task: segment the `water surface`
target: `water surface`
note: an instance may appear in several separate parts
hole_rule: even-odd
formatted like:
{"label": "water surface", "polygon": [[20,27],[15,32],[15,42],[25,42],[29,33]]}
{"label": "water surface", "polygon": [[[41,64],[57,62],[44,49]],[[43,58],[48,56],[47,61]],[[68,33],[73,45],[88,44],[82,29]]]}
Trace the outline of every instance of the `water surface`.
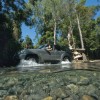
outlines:
{"label": "water surface", "polygon": [[68,62],[63,62],[56,64],[38,64],[34,62],[30,61],[22,60],[18,65],[13,67],[7,68],[0,68],[0,74],[12,73],[15,74],[22,73],[26,72],[24,73],[28,72],[32,72],[47,73],[51,73],[65,71],[78,70],[82,70],[87,71],[85,70],[92,71],[100,71],[100,61],[90,62],[77,62],[73,63],[66,61]]}

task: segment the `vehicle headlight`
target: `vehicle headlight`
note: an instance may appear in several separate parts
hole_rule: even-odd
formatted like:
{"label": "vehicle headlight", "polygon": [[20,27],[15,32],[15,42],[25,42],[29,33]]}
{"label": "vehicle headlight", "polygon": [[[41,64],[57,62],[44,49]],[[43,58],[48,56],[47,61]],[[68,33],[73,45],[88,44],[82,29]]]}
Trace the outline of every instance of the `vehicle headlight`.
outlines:
{"label": "vehicle headlight", "polygon": [[19,54],[24,54],[25,52],[25,50],[21,50],[21,51],[17,53]]}

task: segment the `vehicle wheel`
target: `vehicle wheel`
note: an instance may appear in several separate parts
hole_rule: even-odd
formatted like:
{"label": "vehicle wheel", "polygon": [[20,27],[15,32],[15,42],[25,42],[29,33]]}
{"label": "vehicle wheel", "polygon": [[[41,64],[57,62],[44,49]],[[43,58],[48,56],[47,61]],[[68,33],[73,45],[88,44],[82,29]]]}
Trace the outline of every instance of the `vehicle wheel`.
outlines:
{"label": "vehicle wheel", "polygon": [[65,56],[62,61],[69,61],[68,57],[66,56]]}

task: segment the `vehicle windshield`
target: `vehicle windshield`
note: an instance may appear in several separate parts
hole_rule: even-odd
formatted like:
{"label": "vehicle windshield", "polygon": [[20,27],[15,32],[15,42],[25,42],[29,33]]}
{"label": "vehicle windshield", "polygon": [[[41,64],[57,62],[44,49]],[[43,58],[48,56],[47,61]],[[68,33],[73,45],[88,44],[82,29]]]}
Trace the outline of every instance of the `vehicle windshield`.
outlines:
{"label": "vehicle windshield", "polygon": [[[51,46],[52,48],[56,48],[54,49],[60,51],[62,50],[67,51],[63,49],[64,47],[63,46],[61,47],[58,45],[53,46],[55,47]],[[37,48],[40,49],[44,49],[49,46],[47,45],[49,44],[43,44],[45,45],[41,45]]]}
{"label": "vehicle windshield", "polygon": [[43,44],[45,45],[41,45],[37,48],[40,49],[45,49],[47,46],[47,44]]}

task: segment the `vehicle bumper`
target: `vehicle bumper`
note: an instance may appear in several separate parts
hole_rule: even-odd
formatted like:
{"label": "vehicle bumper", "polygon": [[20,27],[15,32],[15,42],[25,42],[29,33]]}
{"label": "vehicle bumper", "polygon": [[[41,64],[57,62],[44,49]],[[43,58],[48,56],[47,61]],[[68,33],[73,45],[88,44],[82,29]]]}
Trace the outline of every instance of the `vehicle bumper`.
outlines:
{"label": "vehicle bumper", "polygon": [[13,58],[14,61],[16,62],[20,62],[20,60],[25,59],[25,56],[27,55],[23,54],[15,54]]}

